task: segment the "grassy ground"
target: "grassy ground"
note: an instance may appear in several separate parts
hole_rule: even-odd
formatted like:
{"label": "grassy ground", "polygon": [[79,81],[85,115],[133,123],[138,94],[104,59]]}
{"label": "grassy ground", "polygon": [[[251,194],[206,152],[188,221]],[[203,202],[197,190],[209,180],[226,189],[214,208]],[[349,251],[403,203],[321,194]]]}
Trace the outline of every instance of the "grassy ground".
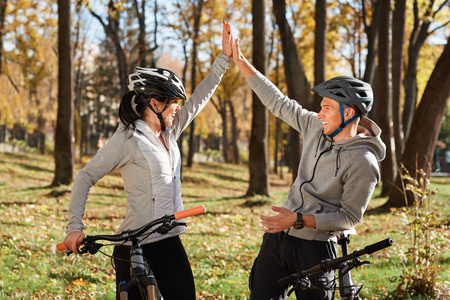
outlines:
{"label": "grassy ground", "polygon": [[[54,166],[52,157],[32,154],[20,154],[0,153],[0,299],[114,299],[114,272],[107,257],[100,255],[68,256],[57,251],[55,245],[63,240],[71,186],[50,188]],[[207,208],[207,214],[188,219],[187,234],[182,236],[193,268],[199,299],[248,299],[247,281],[251,266],[260,246],[262,234],[258,216],[262,214],[270,214],[270,205],[281,205],[286,197],[290,176],[286,175],[284,180],[273,174],[271,178],[272,187],[271,198],[241,198],[247,187],[248,172],[246,167],[220,164],[196,164],[193,169],[184,168],[183,193],[186,208],[204,204]],[[367,214],[363,222],[357,226],[358,235],[353,238],[349,247],[350,252],[390,236],[395,240],[395,246],[365,258],[373,263],[375,267],[365,266],[352,271],[355,282],[365,283],[362,296],[367,299],[385,299],[395,286],[388,278],[400,275],[402,267],[398,253],[399,249],[405,249],[411,244],[406,235],[401,233],[402,227],[401,220],[389,213],[381,214]],[[120,223],[126,210],[126,196],[122,189],[120,173],[114,173],[105,177],[92,189],[86,209],[85,222],[88,234],[113,233]],[[432,185],[440,190],[433,204],[440,220],[448,225],[450,190],[450,178],[435,178]],[[450,286],[450,254],[444,252],[438,256],[440,268],[440,286]],[[374,198],[370,204],[373,209],[387,199]],[[76,171],[83,165],[79,164]]]}

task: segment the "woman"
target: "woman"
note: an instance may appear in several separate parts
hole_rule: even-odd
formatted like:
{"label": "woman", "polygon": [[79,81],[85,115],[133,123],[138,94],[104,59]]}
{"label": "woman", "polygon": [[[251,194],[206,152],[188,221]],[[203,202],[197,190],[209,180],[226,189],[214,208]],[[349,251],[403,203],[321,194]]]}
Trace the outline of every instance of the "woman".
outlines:
{"label": "woman", "polygon": [[[194,91],[189,101],[181,108],[178,104],[178,99],[186,99],[185,89],[177,76],[170,70],[137,68],[135,73],[129,75],[129,92],[124,95],[119,108],[120,124],[117,130],[110,140],[78,174],[74,182],[69,208],[69,221],[64,242],[65,248],[77,253],[77,247],[84,238],[82,219],[90,188],[100,179],[115,169],[120,169],[127,195],[128,205],[126,216],[117,232],[137,228],[166,214],[172,214],[183,209],[181,194],[180,169],[181,165],[179,149],[176,141],[183,131],[206,104],[218,85],[222,76],[230,65],[231,48],[229,24],[224,22],[222,46],[224,52],[218,56],[212,66],[211,71]],[[166,300],[175,299],[196,299],[193,274],[185,251],[178,234],[184,233],[184,228],[178,226],[166,235],[154,234],[141,241],[145,258],[153,271],[162,295]],[[117,246],[115,250],[116,282],[129,280],[130,264],[121,260],[129,258],[130,246]],[[139,299],[139,292],[135,290],[129,292],[130,299]]]}

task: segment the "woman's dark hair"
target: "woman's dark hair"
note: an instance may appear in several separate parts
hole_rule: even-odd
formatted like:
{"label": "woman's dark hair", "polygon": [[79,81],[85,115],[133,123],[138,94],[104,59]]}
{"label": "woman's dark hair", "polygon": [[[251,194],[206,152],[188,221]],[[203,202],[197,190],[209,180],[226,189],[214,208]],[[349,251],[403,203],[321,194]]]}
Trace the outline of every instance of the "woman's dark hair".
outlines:
{"label": "woman's dark hair", "polygon": [[[131,91],[123,95],[119,108],[119,117],[121,121],[125,126],[125,127],[129,127],[129,125],[132,125],[134,130],[135,128],[135,121],[141,118],[140,117],[140,116],[135,113],[132,107],[131,102],[131,101],[134,96],[139,96],[133,91]],[[137,105],[136,109],[139,113],[138,107]],[[142,110],[142,106],[141,104],[141,108]]]}
{"label": "woman's dark hair", "polygon": [[[154,95],[146,93],[144,94],[139,94],[134,91],[131,91],[123,95],[119,108],[119,117],[121,121],[127,129],[130,125],[133,127],[133,131],[136,128],[135,121],[141,119],[141,116],[146,107],[148,102],[153,98],[161,102],[165,102],[165,99],[160,97],[159,95]],[[134,103],[137,105],[133,111],[132,102],[134,96],[135,96]]]}

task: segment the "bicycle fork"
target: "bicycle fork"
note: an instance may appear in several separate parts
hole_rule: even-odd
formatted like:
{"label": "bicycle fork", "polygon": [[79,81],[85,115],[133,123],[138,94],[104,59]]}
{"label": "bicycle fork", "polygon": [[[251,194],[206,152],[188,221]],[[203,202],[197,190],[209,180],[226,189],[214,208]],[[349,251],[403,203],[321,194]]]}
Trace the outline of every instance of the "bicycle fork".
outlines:
{"label": "bicycle fork", "polygon": [[156,282],[152,272],[150,272],[148,264],[144,260],[142,249],[140,244],[139,237],[132,240],[131,265],[131,278],[128,282],[122,281],[119,285],[120,300],[128,300],[128,293],[127,291],[129,287],[136,284],[141,290],[141,287],[146,287],[146,300],[157,300],[156,296],[155,287]]}

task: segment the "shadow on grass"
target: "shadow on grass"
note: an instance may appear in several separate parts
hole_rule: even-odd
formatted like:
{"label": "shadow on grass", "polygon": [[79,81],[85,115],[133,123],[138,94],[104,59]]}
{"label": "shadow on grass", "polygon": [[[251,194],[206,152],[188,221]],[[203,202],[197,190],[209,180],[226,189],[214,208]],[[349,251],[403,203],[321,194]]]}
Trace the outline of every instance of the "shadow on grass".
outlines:
{"label": "shadow on grass", "polygon": [[[34,196],[33,192],[38,191],[44,191],[50,188],[50,186],[38,186],[34,187],[17,188],[9,187],[6,188],[12,188],[14,189],[14,193],[12,194],[12,198],[19,198],[19,199],[23,196],[21,195],[28,196],[31,192]],[[20,206],[38,204],[40,199],[37,195],[36,197],[36,201],[29,201],[29,197],[25,197],[28,199],[24,201],[1,201],[0,205],[9,206],[16,206],[14,205]],[[5,196],[3,196],[3,199],[8,198]]]}
{"label": "shadow on grass", "polygon": [[62,278],[67,282],[71,283],[76,280],[84,280],[90,283],[103,283],[103,280],[99,278],[94,277],[88,274],[67,273],[63,274],[58,273],[54,272],[49,272],[48,277],[54,279],[60,279]]}
{"label": "shadow on grass", "polygon": [[[229,197],[211,198],[204,198],[197,200],[192,200],[186,201],[186,203],[190,203],[207,202],[211,202],[230,201],[235,201],[243,199],[246,196],[232,196],[234,197]],[[199,198],[201,197],[190,196],[188,196],[194,198]]]}
{"label": "shadow on grass", "polygon": [[221,175],[211,172],[208,173],[220,180],[228,181],[239,182],[246,182],[249,180],[245,179],[239,178],[231,176],[223,175]]}
{"label": "shadow on grass", "polygon": [[13,226],[28,227],[35,227],[36,225],[37,224],[29,223],[21,223],[17,221],[14,221],[16,222],[2,220],[1,223],[1,224],[9,226]]}
{"label": "shadow on grass", "polygon": [[1,201],[0,206],[19,206],[34,205],[37,203],[35,202],[26,201],[22,202],[18,201],[14,201],[12,202],[2,202]]}
{"label": "shadow on grass", "polygon": [[60,190],[55,189],[53,190],[47,194],[47,197],[58,198],[62,197],[69,193],[71,193],[71,190],[68,189]]}
{"label": "shadow on grass", "polygon": [[45,168],[34,166],[28,164],[20,163],[15,163],[15,165],[19,166],[27,170],[32,171],[40,172],[51,173],[53,174],[54,171],[47,168]]}
{"label": "shadow on grass", "polygon": [[105,216],[87,216],[84,218],[86,221],[90,221],[97,220],[97,221],[102,220],[123,220],[124,216],[115,216],[107,215]]}
{"label": "shadow on grass", "polygon": [[182,180],[182,183],[202,184],[215,185],[217,184],[213,182],[211,182],[212,179],[216,179],[217,181],[234,182],[247,182],[247,180],[245,179],[235,177],[226,175],[222,175],[212,172],[204,172],[205,175],[208,175],[208,179],[204,179],[185,176]]}
{"label": "shadow on grass", "polygon": [[[29,160],[31,155],[23,153],[19,152],[4,152],[1,154],[11,159],[18,159]],[[47,159],[43,158],[39,158],[44,156],[37,155],[33,157],[33,160],[36,161],[48,162]]]}

